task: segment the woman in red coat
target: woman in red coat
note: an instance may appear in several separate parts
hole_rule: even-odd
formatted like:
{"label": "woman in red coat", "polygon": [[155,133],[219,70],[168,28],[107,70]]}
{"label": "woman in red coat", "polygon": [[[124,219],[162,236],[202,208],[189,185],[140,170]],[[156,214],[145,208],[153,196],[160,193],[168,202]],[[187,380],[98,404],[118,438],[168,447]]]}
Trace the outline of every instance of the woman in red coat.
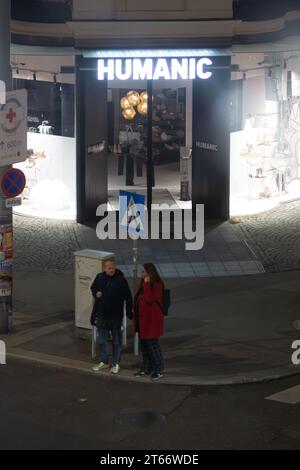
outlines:
{"label": "woman in red coat", "polygon": [[164,285],[159,275],[155,266],[151,263],[144,263],[142,270],[142,278],[135,296],[133,326],[134,334],[138,332],[140,339],[141,349],[143,357],[143,365],[140,371],[134,374],[140,377],[149,374],[154,381],[162,377],[163,363],[163,358],[159,342],[159,337],[163,336],[164,326],[164,316],[162,308],[163,302],[163,293]]}

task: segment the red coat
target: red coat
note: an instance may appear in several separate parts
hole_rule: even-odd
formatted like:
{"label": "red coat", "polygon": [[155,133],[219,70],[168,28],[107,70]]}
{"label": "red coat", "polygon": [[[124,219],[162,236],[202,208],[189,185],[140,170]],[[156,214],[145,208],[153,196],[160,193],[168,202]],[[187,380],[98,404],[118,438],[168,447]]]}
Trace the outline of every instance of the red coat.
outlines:
{"label": "red coat", "polygon": [[148,282],[142,282],[142,292],[137,313],[136,309],[136,300],[139,293],[139,289],[135,296],[134,307],[133,330],[136,334],[136,315],[139,314],[139,321],[140,339],[153,339],[158,338],[163,335],[164,329],[164,315],[161,309],[157,303],[157,300],[162,306],[163,300],[163,282],[156,282],[153,286]]}

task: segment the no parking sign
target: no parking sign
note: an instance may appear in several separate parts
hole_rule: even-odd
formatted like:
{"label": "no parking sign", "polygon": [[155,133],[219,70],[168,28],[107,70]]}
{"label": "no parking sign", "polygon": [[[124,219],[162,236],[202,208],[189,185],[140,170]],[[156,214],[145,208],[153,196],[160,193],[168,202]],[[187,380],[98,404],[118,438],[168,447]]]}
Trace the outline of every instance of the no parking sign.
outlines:
{"label": "no parking sign", "polygon": [[26,183],[26,178],[24,173],[20,170],[16,168],[12,168],[5,173],[2,178],[1,183],[1,188],[4,194],[8,197],[16,197],[20,195],[23,191],[25,187]]}

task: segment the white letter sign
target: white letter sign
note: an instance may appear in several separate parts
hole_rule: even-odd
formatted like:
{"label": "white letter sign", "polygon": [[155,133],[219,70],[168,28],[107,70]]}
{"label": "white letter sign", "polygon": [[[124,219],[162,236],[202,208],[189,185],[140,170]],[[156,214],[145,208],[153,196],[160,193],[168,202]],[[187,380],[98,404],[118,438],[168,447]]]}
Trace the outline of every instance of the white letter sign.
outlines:
{"label": "white letter sign", "polygon": [[150,58],[136,58],[98,59],[98,80],[121,80],[123,81],[131,79],[136,80],[174,80],[181,79],[185,80],[198,78],[203,79],[207,79],[211,77],[213,73],[205,69],[213,64],[210,58],[199,58],[201,59],[191,58],[174,58],[169,59],[165,58],[160,58],[156,59]]}

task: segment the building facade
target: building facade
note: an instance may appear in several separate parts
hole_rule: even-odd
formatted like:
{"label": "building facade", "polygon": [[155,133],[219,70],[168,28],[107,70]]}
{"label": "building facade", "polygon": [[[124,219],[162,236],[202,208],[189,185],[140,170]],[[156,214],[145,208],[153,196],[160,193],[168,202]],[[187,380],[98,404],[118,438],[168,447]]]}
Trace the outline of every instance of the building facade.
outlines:
{"label": "building facade", "polygon": [[192,208],[197,204],[205,204],[206,218],[224,220],[230,216],[256,212],[270,208],[281,201],[300,196],[299,102],[300,52],[300,9],[296,2],[270,2],[214,0],[207,3],[194,0],[155,1],[119,0],[58,2],[44,1],[13,2],[12,37],[12,65],[15,86],[28,88],[30,115],[28,119],[30,155],[22,167],[28,174],[29,185],[22,210],[32,214],[73,218],[82,223],[95,221],[98,204],[107,203],[108,210],[117,210],[119,188],[143,193],[154,203],[167,203],[178,208]]}

